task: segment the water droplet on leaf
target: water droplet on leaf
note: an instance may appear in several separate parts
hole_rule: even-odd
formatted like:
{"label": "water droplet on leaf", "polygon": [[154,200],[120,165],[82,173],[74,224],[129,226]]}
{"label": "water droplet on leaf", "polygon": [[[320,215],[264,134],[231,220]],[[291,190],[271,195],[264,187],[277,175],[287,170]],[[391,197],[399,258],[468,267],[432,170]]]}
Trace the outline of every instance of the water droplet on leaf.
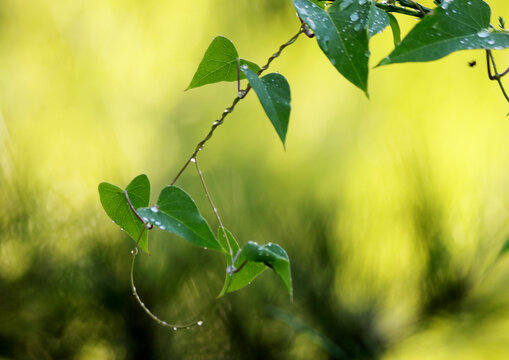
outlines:
{"label": "water droplet on leaf", "polygon": [[483,29],[477,33],[477,36],[481,38],[485,38],[489,36],[490,36],[490,31],[487,29]]}

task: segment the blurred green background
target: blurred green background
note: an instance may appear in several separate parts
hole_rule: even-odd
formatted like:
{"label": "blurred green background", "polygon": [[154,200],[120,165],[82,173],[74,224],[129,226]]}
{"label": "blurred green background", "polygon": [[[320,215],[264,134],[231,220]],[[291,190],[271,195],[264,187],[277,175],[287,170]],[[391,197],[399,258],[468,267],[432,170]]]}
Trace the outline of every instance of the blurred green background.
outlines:
{"label": "blurred green background", "polygon": [[[261,64],[300,28],[290,0],[140,1],[126,0],[2,0],[0,7],[0,359],[509,359],[509,256],[496,258],[509,232],[509,122],[507,105],[496,83],[487,79],[483,51],[463,51],[433,63],[393,65],[372,70],[370,77],[370,100],[337,73],[312,39],[302,37],[270,66],[286,76],[292,88],[292,111],[286,152],[253,93],[241,102],[200,155],[201,166],[225,223],[240,241],[277,242],[287,249],[292,262],[295,298],[291,304],[279,278],[267,271],[249,287],[217,301],[225,270],[224,258],[154,229],[151,234],[151,256],[140,255],[135,273],[138,292],[152,311],[171,323],[204,319],[203,327],[174,332],[153,323],[132,298],[129,282],[130,251],[135,244],[110,221],[100,206],[96,187],[102,180],[124,186],[139,173],[147,173],[153,185],[153,202],[236,93],[236,83],[222,83],[184,92],[213,36],[223,35],[234,41],[241,56]],[[217,226],[194,169],[189,169],[177,183],[191,193],[211,225]],[[392,34],[387,30],[373,39],[372,66],[392,50]],[[505,0],[490,0],[493,23],[498,15],[509,17],[509,3]],[[509,65],[508,52],[496,52],[500,69]],[[405,33],[416,21],[399,16]]]}

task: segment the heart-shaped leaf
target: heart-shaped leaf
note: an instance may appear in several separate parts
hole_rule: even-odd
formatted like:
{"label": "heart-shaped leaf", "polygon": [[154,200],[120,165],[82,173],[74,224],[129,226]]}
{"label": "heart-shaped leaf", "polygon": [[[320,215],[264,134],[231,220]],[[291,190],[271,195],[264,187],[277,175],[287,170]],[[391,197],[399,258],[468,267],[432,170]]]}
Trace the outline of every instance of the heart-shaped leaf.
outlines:
{"label": "heart-shaped leaf", "polygon": [[256,93],[265,112],[271,121],[284,146],[287,132],[291,107],[290,103],[291,99],[290,88],[288,83],[284,76],[276,73],[272,73],[260,78],[251,70],[246,66],[242,66],[241,69],[246,76],[251,86]]}
{"label": "heart-shaped leaf", "polygon": [[490,28],[490,19],[491,11],[489,6],[483,0],[445,0],[442,4],[424,17],[407,35],[388,57],[382,60],[379,65],[407,62],[419,62],[436,60],[456,51],[468,49],[501,49],[509,47],[509,32],[505,30],[497,31]]}
{"label": "heart-shaped leaf", "polygon": [[281,278],[291,298],[293,298],[293,289],[291,276],[290,263],[288,256],[284,249],[279,246],[280,245],[270,243],[266,245],[259,245],[253,242],[248,242],[243,248],[241,254],[249,261],[262,263],[274,270]]}
{"label": "heart-shaped leaf", "polygon": [[351,0],[335,1],[326,11],[308,0],[292,0],[300,18],[312,29],[316,36],[317,41],[320,47],[332,64],[344,77],[367,94],[369,50],[368,41],[368,34],[369,18],[371,3],[366,0]]}
{"label": "heart-shaped leaf", "polygon": [[137,209],[138,213],[142,216],[144,220],[158,227],[162,230],[178,235],[192,243],[201,247],[208,248],[222,252],[226,252],[215,237],[205,219],[201,216],[195,203],[191,197],[184,191],[178,187],[174,186],[167,186],[160,193],[157,205]]}
{"label": "heart-shaped leaf", "polygon": [[[101,203],[107,215],[131,237],[137,242],[139,241],[139,247],[143,250],[148,253],[148,233],[145,229],[141,220],[135,215],[130,207],[124,192],[121,188],[109,183],[103,182],[98,187]],[[150,197],[150,183],[146,175],[139,175],[130,182],[126,189],[129,198],[134,208],[148,206]],[[143,231],[143,234],[140,240],[140,235]]]}
{"label": "heart-shaped leaf", "polygon": [[[190,84],[187,89],[199,87],[208,84],[224,81],[237,81],[239,76],[237,68],[237,63],[238,53],[232,41],[223,36],[219,36],[214,38],[212,42],[207,49],[201,62]],[[240,64],[245,65],[253,71],[257,73],[260,69],[258,65],[252,62],[240,58]],[[240,80],[246,77],[240,72]]]}
{"label": "heart-shaped leaf", "polygon": [[[223,296],[228,293],[236,291],[248,285],[267,268],[265,265],[258,262],[247,261],[241,251],[237,257],[234,265],[232,268],[232,258],[229,257],[227,262],[228,268],[223,288],[218,296],[218,298]],[[234,256],[238,253],[240,248],[236,240],[231,233],[231,232],[225,229],[226,234]],[[221,227],[218,231],[218,238],[220,242],[225,249],[228,249],[228,245]]]}

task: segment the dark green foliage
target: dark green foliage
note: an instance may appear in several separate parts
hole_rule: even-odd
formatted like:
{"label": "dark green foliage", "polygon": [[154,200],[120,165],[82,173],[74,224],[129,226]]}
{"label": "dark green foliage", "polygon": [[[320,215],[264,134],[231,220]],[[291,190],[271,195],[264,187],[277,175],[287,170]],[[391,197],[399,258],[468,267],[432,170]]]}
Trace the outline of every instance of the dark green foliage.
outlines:
{"label": "dark green foliage", "polygon": [[[242,252],[239,252],[240,248],[236,240],[229,230],[225,229],[227,237],[236,261],[232,268],[232,259],[228,258],[227,262],[228,268],[226,275],[224,287],[218,297],[222,297],[227,293],[236,291],[248,285],[267,268],[264,264],[247,260]],[[218,238],[223,246],[223,247],[228,248],[228,244],[224,236],[222,229],[218,229]]]}
{"label": "dark green foliage", "polygon": [[[144,251],[148,253],[148,236],[143,223],[137,217],[131,209],[129,205],[128,200],[125,195],[124,190],[110,183],[104,182],[100,184],[98,189],[102,206],[109,217],[128,234],[133,238]],[[150,184],[147,175],[139,175],[131,181],[126,190],[133,207],[136,208],[148,206],[150,197]]]}
{"label": "dark green foliage", "polygon": [[455,0],[445,2],[423,18],[410,32],[388,57],[381,61],[379,65],[385,65],[395,63],[430,61],[439,59],[455,51],[470,49],[503,49],[509,47],[509,33],[502,31],[497,31],[490,28],[490,17],[491,11],[488,5],[482,0]]}
{"label": "dark green foliage", "polygon": [[200,214],[196,205],[191,197],[181,189],[175,186],[168,186],[161,191],[157,204],[151,207],[146,207],[137,209],[138,213],[143,217],[143,220],[158,227],[163,230],[176,234],[194,244],[203,247],[224,252],[225,250],[217,240],[206,221]]}
{"label": "dark green foliage", "polygon": [[271,121],[283,144],[285,143],[288,126],[291,107],[290,103],[291,99],[289,84],[283,75],[272,73],[260,78],[245,65],[240,68],[246,76],[250,84],[255,91],[265,112]]}

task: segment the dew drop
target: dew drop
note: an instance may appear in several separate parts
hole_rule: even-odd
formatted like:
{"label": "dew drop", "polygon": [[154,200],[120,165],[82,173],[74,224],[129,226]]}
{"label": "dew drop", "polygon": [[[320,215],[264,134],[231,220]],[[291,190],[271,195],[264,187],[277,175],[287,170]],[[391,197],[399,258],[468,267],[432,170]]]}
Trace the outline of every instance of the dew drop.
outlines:
{"label": "dew drop", "polygon": [[177,331],[177,327],[173,327],[173,330],[176,331]]}
{"label": "dew drop", "polygon": [[195,163],[196,163],[196,157],[195,159],[194,157],[190,159],[190,162]]}
{"label": "dew drop", "polygon": [[362,26],[360,24],[356,24],[354,27],[354,31],[358,31],[361,30]]}
{"label": "dew drop", "polygon": [[363,5],[368,1],[366,0],[359,0],[358,3],[359,5]]}
{"label": "dew drop", "polygon": [[357,21],[359,18],[359,14],[358,16],[357,12],[355,12],[350,15],[350,20],[353,21]]}
{"label": "dew drop", "polygon": [[481,38],[485,38],[489,36],[490,36],[490,31],[487,29],[483,29],[477,33],[477,36]]}
{"label": "dew drop", "polygon": [[162,225],[161,224],[161,222],[159,221],[155,221],[155,225],[158,226]]}
{"label": "dew drop", "polygon": [[154,213],[157,213],[158,211],[158,210],[157,206],[153,206],[149,209]]}
{"label": "dew drop", "polygon": [[213,122],[213,125],[216,126],[219,124],[219,121],[217,120]]}
{"label": "dew drop", "polygon": [[197,324],[198,326],[202,326],[203,325],[203,321],[198,321]]}

